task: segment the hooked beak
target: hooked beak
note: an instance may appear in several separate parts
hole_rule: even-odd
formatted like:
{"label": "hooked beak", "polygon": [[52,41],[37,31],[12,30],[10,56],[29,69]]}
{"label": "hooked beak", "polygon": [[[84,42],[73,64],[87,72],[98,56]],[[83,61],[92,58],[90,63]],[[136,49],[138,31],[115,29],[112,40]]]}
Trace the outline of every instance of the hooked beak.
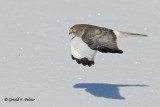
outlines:
{"label": "hooked beak", "polygon": [[73,33],[71,28],[69,31],[69,35]]}

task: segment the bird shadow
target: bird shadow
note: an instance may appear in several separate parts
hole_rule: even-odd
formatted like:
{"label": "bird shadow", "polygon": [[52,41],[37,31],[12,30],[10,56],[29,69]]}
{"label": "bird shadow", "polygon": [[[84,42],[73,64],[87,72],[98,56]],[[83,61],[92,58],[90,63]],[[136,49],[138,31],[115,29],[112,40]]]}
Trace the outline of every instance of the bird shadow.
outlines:
{"label": "bird shadow", "polygon": [[77,88],[84,88],[86,92],[87,92],[97,97],[102,97],[112,99],[123,100],[126,98],[122,96],[121,96],[119,91],[119,87],[140,87],[149,86],[147,85],[136,85],[120,84],[111,84],[95,83],[79,83],[77,84],[76,84],[72,87]]}

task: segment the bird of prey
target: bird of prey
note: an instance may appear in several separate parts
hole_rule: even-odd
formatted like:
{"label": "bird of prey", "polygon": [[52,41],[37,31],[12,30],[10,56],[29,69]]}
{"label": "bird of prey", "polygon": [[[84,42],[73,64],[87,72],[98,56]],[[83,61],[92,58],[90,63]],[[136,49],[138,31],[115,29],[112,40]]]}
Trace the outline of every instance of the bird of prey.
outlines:
{"label": "bird of prey", "polygon": [[73,34],[74,36],[71,40],[70,44],[71,50],[71,56],[74,61],[75,59],[78,64],[83,64],[84,66],[88,65],[89,67],[95,64],[94,59],[94,58],[97,52],[98,51],[104,53],[118,53],[120,54],[124,52],[122,50],[118,48],[117,43],[117,38],[124,38],[130,36],[148,36],[143,34],[131,33],[127,32],[117,31],[103,27],[95,26],[96,25],[81,24],[77,24],[73,26],[72,26],[69,31],[69,34]]}

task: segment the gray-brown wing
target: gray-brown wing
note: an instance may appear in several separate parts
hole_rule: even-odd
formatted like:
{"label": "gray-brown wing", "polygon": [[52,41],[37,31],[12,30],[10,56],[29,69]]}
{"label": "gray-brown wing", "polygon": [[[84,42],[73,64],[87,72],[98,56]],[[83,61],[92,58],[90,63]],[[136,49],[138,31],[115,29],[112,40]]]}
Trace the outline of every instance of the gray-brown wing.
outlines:
{"label": "gray-brown wing", "polygon": [[101,51],[99,52],[108,53],[123,53],[123,51],[118,48],[116,40],[117,40],[117,38],[113,31],[113,30],[108,29],[108,30],[97,29],[99,30],[99,32],[95,30],[98,30],[96,29],[86,29],[84,35],[83,33],[82,39],[91,49]]}

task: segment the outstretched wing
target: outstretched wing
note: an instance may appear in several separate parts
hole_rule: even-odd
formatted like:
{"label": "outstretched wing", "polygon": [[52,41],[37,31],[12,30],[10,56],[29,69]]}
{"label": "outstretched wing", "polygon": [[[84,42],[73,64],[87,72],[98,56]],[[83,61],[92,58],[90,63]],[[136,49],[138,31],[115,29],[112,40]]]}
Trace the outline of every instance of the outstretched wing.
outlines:
{"label": "outstretched wing", "polygon": [[83,66],[88,65],[89,67],[94,64],[94,56],[95,56],[97,51],[93,50],[90,48],[88,46],[85,42],[83,42],[81,38],[77,37],[73,37],[75,38],[71,39],[70,45],[71,49],[71,56],[73,60],[76,60],[78,64],[82,64],[85,65]]}
{"label": "outstretched wing", "polygon": [[[101,52],[106,53],[110,52],[108,53],[123,53],[123,51],[118,48],[117,43],[117,38],[113,31],[114,30],[106,29],[86,29],[82,37],[82,39],[91,49],[100,51]],[[100,31],[97,31],[98,30]]]}

